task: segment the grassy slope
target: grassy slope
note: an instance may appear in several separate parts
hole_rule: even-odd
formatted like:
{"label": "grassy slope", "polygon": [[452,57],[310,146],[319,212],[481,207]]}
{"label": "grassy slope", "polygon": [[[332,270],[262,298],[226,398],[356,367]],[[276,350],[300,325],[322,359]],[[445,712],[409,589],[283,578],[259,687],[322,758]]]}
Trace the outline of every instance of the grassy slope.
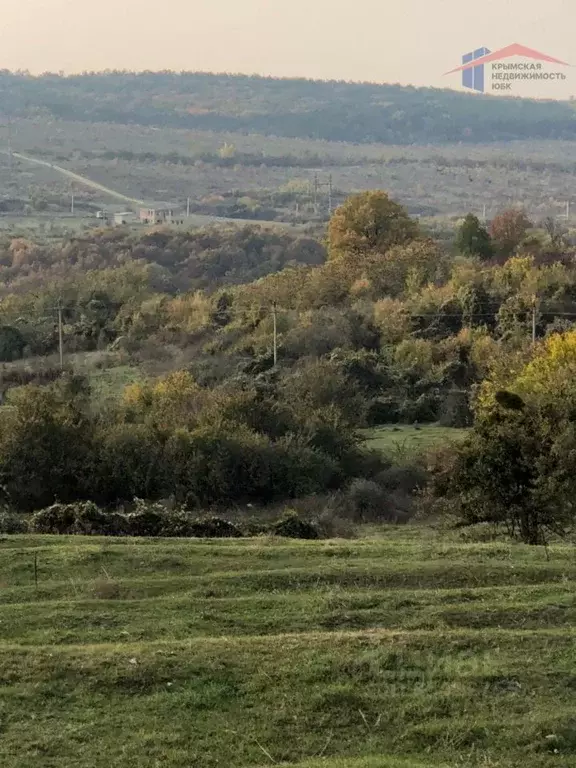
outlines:
{"label": "grassy slope", "polygon": [[[564,766],[576,760],[576,730],[573,717],[576,650],[573,640],[575,562],[570,548],[555,548],[548,563],[542,550],[504,544],[468,544],[442,539],[431,531],[409,528],[388,530],[382,539],[330,542],[107,540],[96,538],[6,537],[1,541],[0,668],[0,764],[6,768],[97,767],[261,766],[285,762],[303,768],[418,768],[472,766]],[[33,580],[34,553],[38,562],[38,589]]]}
{"label": "grassy slope", "polygon": [[434,424],[427,424],[418,427],[407,425],[391,425],[375,427],[364,431],[367,441],[367,446],[397,458],[404,459],[426,451],[431,448],[444,445],[448,442],[462,440],[467,433],[467,429],[459,429],[444,427]]}

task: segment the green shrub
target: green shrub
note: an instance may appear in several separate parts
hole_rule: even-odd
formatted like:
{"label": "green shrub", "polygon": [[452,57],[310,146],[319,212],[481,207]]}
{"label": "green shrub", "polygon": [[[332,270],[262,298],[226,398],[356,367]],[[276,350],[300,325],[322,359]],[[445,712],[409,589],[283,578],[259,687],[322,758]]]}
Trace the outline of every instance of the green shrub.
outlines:
{"label": "green shrub", "polygon": [[379,486],[387,491],[400,491],[407,494],[413,493],[417,490],[425,487],[429,479],[428,474],[425,469],[417,464],[408,464],[404,465],[394,465],[385,469],[378,474],[375,479]]}
{"label": "green shrub", "polygon": [[50,534],[73,534],[76,520],[76,507],[72,504],[65,504],[57,503],[32,514],[29,525],[30,531],[37,533]]}
{"label": "green shrub", "polygon": [[26,346],[26,342],[21,332],[15,327],[4,325],[0,327],[0,362],[11,362],[22,358]]}
{"label": "green shrub", "polygon": [[5,510],[0,511],[0,533],[5,534],[20,534],[28,532],[29,528],[27,519],[24,516]]}
{"label": "green shrub", "polygon": [[135,503],[135,507],[133,511],[125,515],[128,535],[142,537],[157,537],[165,535],[164,531],[168,530],[167,521],[168,514],[165,508],[161,504],[155,503],[147,503],[137,498]]}
{"label": "green shrub", "polygon": [[446,427],[463,428],[471,426],[473,421],[473,416],[469,402],[469,396],[467,392],[454,391],[449,393],[440,408],[440,416],[439,420],[441,425]]}
{"label": "green shrub", "polygon": [[376,521],[387,518],[387,512],[389,505],[389,493],[377,483],[373,481],[359,478],[353,481],[348,490],[345,497],[345,507],[347,507],[350,516],[354,521],[363,523]]}
{"label": "green shrub", "polygon": [[37,533],[77,535],[96,535],[111,536],[124,535],[128,532],[125,517],[119,514],[106,512],[97,507],[93,502],[77,502],[70,504],[54,504],[33,514],[29,523],[29,530]]}
{"label": "green shrub", "polygon": [[402,406],[399,420],[405,423],[429,423],[437,420],[441,404],[441,399],[438,393],[432,391],[421,395],[415,400],[406,400]]}
{"label": "green shrub", "polygon": [[202,538],[235,538],[242,537],[242,533],[238,527],[226,520],[216,517],[212,517],[202,520],[196,520],[190,523],[188,535],[193,537]]}
{"label": "green shrub", "polygon": [[72,530],[72,533],[80,535],[93,535],[114,536],[125,535],[127,531],[126,518],[121,514],[105,512],[98,507],[92,502],[81,502],[74,505],[68,505],[75,507],[75,519]]}
{"label": "green shrub", "polygon": [[372,401],[367,408],[366,417],[366,422],[368,426],[376,426],[384,424],[396,424],[399,420],[400,410],[400,406],[396,398],[392,397],[384,397]]}
{"label": "green shrub", "polygon": [[318,516],[315,520],[315,525],[321,537],[327,539],[341,538],[346,539],[350,539],[356,537],[356,530],[353,522],[342,514],[342,510],[339,508],[326,507]]}
{"label": "green shrub", "polygon": [[318,539],[319,535],[318,531],[312,523],[302,520],[296,513],[292,512],[286,514],[284,517],[272,525],[271,531],[274,535],[291,538],[302,539]]}

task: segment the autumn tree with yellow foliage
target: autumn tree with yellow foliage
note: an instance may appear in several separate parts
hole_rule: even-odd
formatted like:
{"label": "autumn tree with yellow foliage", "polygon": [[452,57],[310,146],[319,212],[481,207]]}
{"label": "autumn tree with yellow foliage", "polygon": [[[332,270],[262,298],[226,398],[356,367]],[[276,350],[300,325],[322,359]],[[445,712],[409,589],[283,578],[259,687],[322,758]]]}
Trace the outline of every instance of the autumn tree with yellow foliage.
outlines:
{"label": "autumn tree with yellow foliage", "polygon": [[419,230],[417,222],[410,217],[402,206],[394,201],[383,191],[370,191],[350,196],[335,212],[331,219],[328,232],[329,252],[331,258],[348,253],[363,255],[370,253],[385,253],[391,248],[398,245],[404,245],[418,238]]}

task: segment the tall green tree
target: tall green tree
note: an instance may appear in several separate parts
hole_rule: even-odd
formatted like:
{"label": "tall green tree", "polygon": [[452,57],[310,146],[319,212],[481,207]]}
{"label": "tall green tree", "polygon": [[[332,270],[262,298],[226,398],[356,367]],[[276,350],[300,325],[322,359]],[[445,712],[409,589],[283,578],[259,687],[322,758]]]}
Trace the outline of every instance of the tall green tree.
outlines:
{"label": "tall green tree", "polygon": [[478,218],[470,212],[465,218],[458,230],[455,244],[458,250],[463,254],[477,256],[483,259],[489,259],[494,255],[494,251],[489,233],[481,224]]}
{"label": "tall green tree", "polygon": [[94,470],[93,427],[88,412],[88,399],[84,384],[75,378],[60,381],[48,387],[26,386],[13,391],[9,399],[10,407],[0,425],[0,482],[8,500],[21,510],[32,510],[42,508],[56,501],[66,502],[86,497]]}

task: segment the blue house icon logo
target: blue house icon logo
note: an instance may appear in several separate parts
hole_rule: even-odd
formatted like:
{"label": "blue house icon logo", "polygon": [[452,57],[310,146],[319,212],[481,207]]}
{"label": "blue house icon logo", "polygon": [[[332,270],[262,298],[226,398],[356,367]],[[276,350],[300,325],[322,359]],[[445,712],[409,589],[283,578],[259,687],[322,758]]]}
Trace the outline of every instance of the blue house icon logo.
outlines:
{"label": "blue house icon logo", "polygon": [[[462,70],[462,85],[467,88],[475,90],[479,92],[484,92],[485,88],[485,79],[484,75],[485,71],[484,63],[479,64]],[[462,60],[462,65],[469,65],[474,61],[484,57],[492,52],[487,48],[483,47],[471,52],[463,55]]]}

